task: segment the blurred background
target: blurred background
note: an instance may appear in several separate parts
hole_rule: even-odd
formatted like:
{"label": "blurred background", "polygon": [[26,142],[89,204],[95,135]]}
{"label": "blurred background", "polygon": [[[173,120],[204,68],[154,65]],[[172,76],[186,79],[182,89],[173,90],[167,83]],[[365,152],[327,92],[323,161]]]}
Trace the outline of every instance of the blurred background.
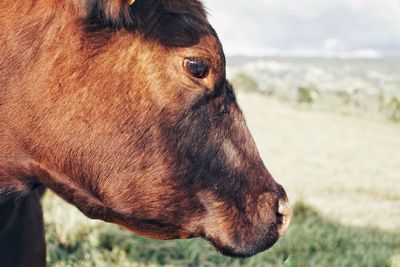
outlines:
{"label": "blurred background", "polygon": [[285,0],[204,0],[211,22],[219,34],[227,55],[228,75],[237,92],[239,101],[266,165],[277,180],[284,186],[295,209],[295,216],[287,235],[269,251],[252,258],[239,260],[222,257],[206,242],[201,240],[179,241],[157,241],[135,237],[130,233],[116,226],[87,219],[76,210],[51,193],[47,193],[44,203],[49,266],[325,266],[400,266],[400,2],[396,0],[299,0],[295,1]]}

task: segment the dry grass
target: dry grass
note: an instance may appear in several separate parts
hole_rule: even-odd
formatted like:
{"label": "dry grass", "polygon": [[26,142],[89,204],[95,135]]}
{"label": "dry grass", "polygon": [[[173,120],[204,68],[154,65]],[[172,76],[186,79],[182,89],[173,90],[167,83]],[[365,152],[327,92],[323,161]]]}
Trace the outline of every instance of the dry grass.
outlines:
{"label": "dry grass", "polygon": [[254,135],[263,158],[274,177],[286,188],[292,200],[302,200],[314,207],[325,216],[347,225],[358,226],[372,226],[387,230],[398,230],[400,225],[400,124],[391,123],[384,120],[380,121],[372,119],[341,115],[327,111],[313,110],[311,108],[293,104],[287,104],[257,95],[241,94],[238,99],[241,104],[249,125]]}

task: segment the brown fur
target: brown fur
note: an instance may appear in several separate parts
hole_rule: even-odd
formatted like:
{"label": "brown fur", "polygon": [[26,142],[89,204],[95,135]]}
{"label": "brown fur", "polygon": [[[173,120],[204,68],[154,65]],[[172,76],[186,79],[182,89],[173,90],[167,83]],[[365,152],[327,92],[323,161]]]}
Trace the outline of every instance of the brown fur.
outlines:
{"label": "brown fur", "polygon": [[[0,201],[12,200],[16,196],[27,196],[39,185],[46,186],[77,207],[87,216],[119,224],[141,235],[161,239],[184,238],[203,236],[226,254],[248,256],[270,247],[278,238],[277,202],[286,196],[283,190],[272,178],[263,164],[236,102],[233,91],[225,77],[225,60],[219,40],[207,20],[201,4],[195,1],[138,0],[132,8],[124,1],[71,1],[37,0],[27,2],[3,0],[0,4],[0,102]],[[196,79],[188,74],[182,66],[183,59],[194,56],[208,58],[213,63],[209,75],[203,79]]]}

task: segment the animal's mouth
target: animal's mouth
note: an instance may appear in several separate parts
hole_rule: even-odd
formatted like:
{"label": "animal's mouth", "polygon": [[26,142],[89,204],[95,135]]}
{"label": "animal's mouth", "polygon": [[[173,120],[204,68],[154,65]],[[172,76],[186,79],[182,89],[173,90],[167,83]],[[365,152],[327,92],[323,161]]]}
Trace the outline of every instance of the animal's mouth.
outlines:
{"label": "animal's mouth", "polygon": [[[279,240],[279,236],[278,231],[274,231],[277,233],[271,233],[271,235],[263,240],[257,240],[251,245],[224,245],[216,239],[212,238],[205,237],[205,239],[211,243],[220,253],[226,256],[233,257],[244,258],[253,256],[270,248]],[[277,229],[277,227],[273,227],[271,228]]]}
{"label": "animal's mouth", "polygon": [[[220,252],[224,255],[232,257],[249,257],[264,251],[270,248],[284,235],[288,228],[293,215],[292,210],[285,194],[281,194],[277,196],[269,193],[262,195],[268,197],[259,199],[258,210],[255,211],[257,215],[252,217],[249,213],[244,216],[224,217],[224,213],[220,211],[224,206],[215,207],[206,202],[207,207],[214,207],[214,209],[208,209],[211,218],[205,219],[200,236],[208,241]],[[208,200],[203,195],[202,199]],[[223,220],[217,218],[226,218]],[[217,213],[218,217],[215,216]]]}

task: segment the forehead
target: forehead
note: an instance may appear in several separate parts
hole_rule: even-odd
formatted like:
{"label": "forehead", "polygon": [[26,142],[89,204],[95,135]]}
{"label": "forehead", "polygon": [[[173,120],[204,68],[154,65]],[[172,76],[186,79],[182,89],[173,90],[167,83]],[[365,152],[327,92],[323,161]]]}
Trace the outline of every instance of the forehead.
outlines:
{"label": "forehead", "polygon": [[[151,47],[155,47],[159,55],[168,55],[183,51],[183,56],[190,57],[204,56],[210,58],[213,62],[214,71],[218,73],[221,78],[224,74],[224,68],[225,60],[222,48],[216,33],[207,20],[207,16],[203,6],[200,1],[194,0],[136,0],[133,5],[125,5],[126,10],[120,8],[118,12],[112,12],[119,9],[108,9],[100,4],[91,6],[88,12],[88,17],[86,21],[86,29],[90,37],[92,32],[96,33],[94,36],[101,38],[101,29],[106,29],[106,36],[109,37],[109,28],[116,29],[122,29],[131,32],[137,46],[141,46],[141,50]],[[98,3],[102,3],[99,1],[92,1]],[[117,39],[122,35],[117,35]]]}
{"label": "forehead", "polygon": [[164,46],[169,47],[190,47],[199,44],[202,36],[211,34],[217,36],[208,21],[203,7],[200,2],[191,0],[187,1],[183,0],[175,1],[170,0],[160,1],[142,0],[132,7],[133,14],[136,18],[141,26],[140,30],[144,35],[147,38],[154,41],[157,41]]}
{"label": "forehead", "polygon": [[186,56],[202,56],[210,58],[213,62],[214,72],[218,73],[218,76],[224,76],[224,71],[225,59],[223,53],[222,46],[215,31],[209,23],[203,6],[199,1],[193,0],[138,0],[132,7],[133,14],[141,26],[140,30],[146,40],[151,42],[155,42],[167,48],[172,48],[174,52],[181,52]]}

